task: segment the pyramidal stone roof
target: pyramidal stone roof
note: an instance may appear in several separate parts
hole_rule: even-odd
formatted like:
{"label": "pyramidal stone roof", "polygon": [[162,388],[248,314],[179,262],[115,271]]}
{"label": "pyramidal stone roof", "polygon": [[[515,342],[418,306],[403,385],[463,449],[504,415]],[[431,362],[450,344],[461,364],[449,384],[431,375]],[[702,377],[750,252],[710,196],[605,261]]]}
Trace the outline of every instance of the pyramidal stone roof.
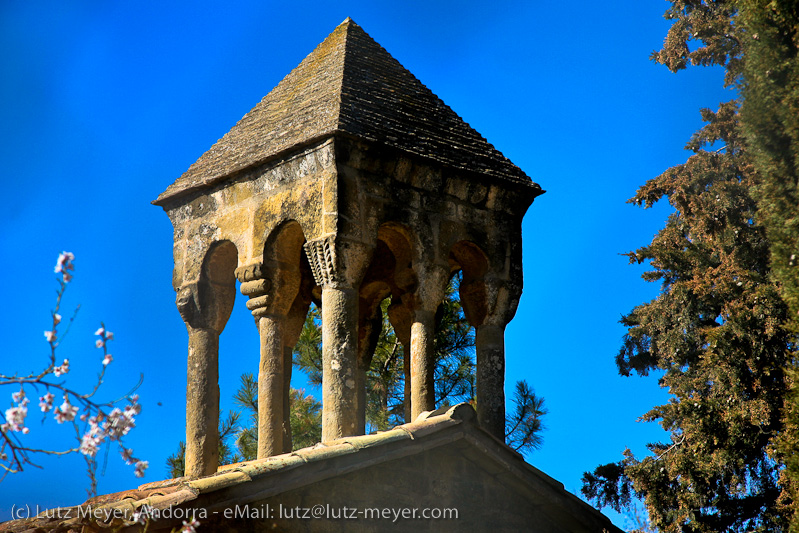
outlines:
{"label": "pyramidal stone roof", "polygon": [[348,18],[339,26],[221,139],[160,195],[154,203],[159,204],[170,198],[192,190],[209,186],[238,172],[290,151],[340,133],[378,143],[458,169],[481,173],[496,179],[507,180],[540,189],[526,174],[498,151],[377,43],[359,26]]}

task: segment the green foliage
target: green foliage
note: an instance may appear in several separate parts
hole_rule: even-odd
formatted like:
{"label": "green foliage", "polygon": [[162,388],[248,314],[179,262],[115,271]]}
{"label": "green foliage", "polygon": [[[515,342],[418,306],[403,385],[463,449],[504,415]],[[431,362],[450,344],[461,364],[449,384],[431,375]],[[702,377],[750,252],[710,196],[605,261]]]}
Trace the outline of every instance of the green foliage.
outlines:
{"label": "green foliage", "polygon": [[[754,202],[762,180],[761,164],[739,122],[739,101],[723,103],[717,111],[701,110],[706,125],[686,145],[693,153],[685,163],[670,169],[641,188],[631,202],[648,207],[665,197],[676,210],[650,244],[629,254],[631,262],[651,264],[652,268],[643,278],[663,283],[659,298],[635,308],[621,320],[628,330],[616,362],[622,375],[656,373],[672,396],[667,404],[654,407],[641,418],[646,421],[658,421],[671,435],[670,441],[648,444],[651,455],[639,459],[627,450],[622,461],[602,466],[584,476],[583,493],[598,504],[630,509],[635,497],[644,499],[652,524],[661,531],[774,531],[786,528],[783,487],[780,482],[781,456],[774,451],[775,440],[784,432],[783,409],[789,383],[784,372],[796,349],[786,327],[788,315],[777,284],[773,280],[762,207]],[[727,86],[745,79],[749,69],[749,51],[737,8],[747,2],[674,0],[665,17],[674,21],[661,50],[652,57],[675,71],[692,64],[725,66]]]}
{"label": "green foliage", "polygon": [[303,390],[293,389],[290,390],[291,412],[291,418],[290,422],[292,431],[292,435],[293,449],[300,449],[312,446],[321,441],[322,433],[322,404],[310,395],[306,395]]}
{"label": "green foliage", "polygon": [[[758,216],[766,229],[771,249],[771,268],[789,310],[788,326],[795,335],[799,333],[799,8],[794,0],[739,0],[739,24],[744,30],[741,34],[746,59],[743,70],[741,119],[752,160],[762,178],[753,193],[758,202]],[[799,419],[799,393],[794,385],[786,405],[785,424],[778,446],[786,462],[786,485],[795,509],[790,531],[799,531]],[[795,360],[789,370],[790,380],[796,384],[798,376]]]}
{"label": "green foliage", "polygon": [[434,339],[436,406],[465,402],[472,402],[475,396],[475,343],[473,329],[466,319],[457,296],[461,277],[458,273],[446,289],[445,297],[436,314],[436,323],[437,327]]}
{"label": "green foliage", "polygon": [[506,443],[512,448],[521,453],[539,449],[543,443],[541,433],[545,428],[542,423],[542,418],[549,412],[544,406],[544,399],[536,396],[533,390],[526,381],[521,380],[516,383],[513,401],[515,409],[506,415]]}
{"label": "green foliage", "polygon": [[793,331],[799,333],[799,210],[799,9],[794,1],[740,0],[739,23],[747,29],[742,35],[746,56],[741,89],[743,100],[741,116],[750,154],[761,178],[753,193],[759,204],[758,217],[766,228],[771,248],[771,262],[774,276],[781,285],[782,295],[789,307]]}

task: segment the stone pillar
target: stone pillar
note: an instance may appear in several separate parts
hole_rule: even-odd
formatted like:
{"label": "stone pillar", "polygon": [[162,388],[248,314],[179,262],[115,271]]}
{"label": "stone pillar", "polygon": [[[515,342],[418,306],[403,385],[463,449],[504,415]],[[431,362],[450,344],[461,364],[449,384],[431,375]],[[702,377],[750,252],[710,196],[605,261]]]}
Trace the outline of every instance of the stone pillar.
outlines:
{"label": "stone pillar", "polygon": [[435,313],[443,299],[449,278],[449,267],[435,264],[429,265],[420,264],[416,269],[416,289],[412,297],[408,299],[409,305],[413,310],[410,331],[411,416],[414,421],[423,411],[435,410],[435,362],[434,357]]}
{"label": "stone pillar", "polygon": [[357,375],[359,300],[358,287],[368,264],[372,248],[362,243],[330,235],[306,242],[305,249],[316,281],[322,288],[322,307],[323,394],[322,437],[323,442],[357,434],[358,429],[356,385]]}
{"label": "stone pillar", "polygon": [[515,313],[521,291],[521,280],[516,281],[496,278],[490,275],[480,279],[475,279],[461,283],[461,301],[468,320],[475,325],[476,363],[476,407],[478,422],[484,429],[499,439],[505,441],[505,394],[504,390],[505,358],[504,332],[507,324]]}
{"label": "stone pillar", "polygon": [[257,322],[260,339],[260,358],[258,380],[258,439],[257,458],[264,458],[284,453],[284,437],[287,431],[285,426],[289,424],[284,406],[288,404],[285,383],[285,371],[284,329],[286,325],[286,315],[299,290],[299,271],[297,266],[272,261],[268,263],[258,263],[237,269],[236,274],[241,282],[241,292],[250,298],[247,304]]}
{"label": "stone pillar", "polygon": [[218,432],[219,416],[218,357],[219,332],[209,328],[193,328],[187,323],[189,338],[187,373],[186,442],[184,475],[193,478],[209,475],[216,472],[218,465],[219,436]]}
{"label": "stone pillar", "polygon": [[187,328],[189,338],[187,370],[186,445],[184,475],[193,478],[205,476],[216,472],[218,465],[218,433],[219,411],[218,362],[219,335],[230,313],[234,295],[227,294],[226,287],[216,288],[205,280],[183,284],[178,291],[176,304]]}
{"label": "stone pillar", "polygon": [[504,390],[505,368],[505,357],[504,336],[505,324],[484,323],[476,328],[475,338],[477,363],[476,382],[476,399],[478,423],[486,430],[499,439],[504,441],[505,435],[505,395]]}
{"label": "stone pillar", "polygon": [[399,298],[392,297],[392,302],[388,309],[388,316],[394,330],[396,336],[403,348],[404,393],[403,402],[405,423],[413,422],[411,406],[411,351],[410,347],[411,341],[411,326],[413,319],[413,314],[408,308]]}
{"label": "stone pillar", "polygon": [[258,318],[258,326],[260,338],[260,358],[258,378],[258,437],[257,458],[264,458],[283,453],[284,427],[284,371],[283,328],[284,316],[276,315],[269,315]]}
{"label": "stone pillar", "polygon": [[356,388],[357,358],[357,336],[358,294],[355,288],[344,286],[324,286],[322,290],[323,397],[322,440],[327,441],[356,434],[358,429]]}
{"label": "stone pillar", "polygon": [[435,384],[434,375],[435,365],[434,356],[435,312],[424,309],[415,310],[413,322],[411,326],[410,355],[411,397],[411,416],[414,421],[423,411],[435,410]]}

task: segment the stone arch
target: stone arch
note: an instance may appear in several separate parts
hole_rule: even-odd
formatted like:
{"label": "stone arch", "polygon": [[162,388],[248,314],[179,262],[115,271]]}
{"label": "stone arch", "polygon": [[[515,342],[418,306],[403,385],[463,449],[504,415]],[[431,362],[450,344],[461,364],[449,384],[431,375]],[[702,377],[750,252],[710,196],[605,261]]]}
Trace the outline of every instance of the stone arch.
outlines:
{"label": "stone arch", "polygon": [[288,264],[299,264],[303,255],[303,246],[306,240],[302,227],[298,221],[292,219],[281,221],[271,232],[265,241],[263,255],[264,261],[275,261]]}
{"label": "stone arch", "polygon": [[258,429],[258,458],[292,451],[292,438],[290,424],[290,384],[292,369],[292,351],[301,333],[303,323],[312,299],[313,278],[307,257],[304,252],[305,236],[301,225],[295,220],[284,220],[273,229],[264,241],[261,261],[240,270],[242,292],[249,297],[247,305],[256,319],[260,338]]}
{"label": "stone arch", "polygon": [[[414,283],[415,277],[411,268],[413,254],[409,229],[397,222],[385,222],[378,227],[372,257],[359,288],[359,308],[356,393],[357,429],[359,434],[365,433],[366,381],[366,374],[370,367],[383,325],[383,312],[380,304],[391,295],[393,305],[400,301],[404,294],[415,289]],[[401,330],[397,336],[403,336]]]}
{"label": "stone arch", "polygon": [[487,293],[485,283],[485,277],[489,271],[490,265],[487,255],[478,245],[470,241],[458,241],[450,249],[448,259],[451,273],[462,271],[462,279],[460,285],[459,294],[464,313],[467,319],[472,326],[476,327],[482,324],[488,312],[487,303]]}

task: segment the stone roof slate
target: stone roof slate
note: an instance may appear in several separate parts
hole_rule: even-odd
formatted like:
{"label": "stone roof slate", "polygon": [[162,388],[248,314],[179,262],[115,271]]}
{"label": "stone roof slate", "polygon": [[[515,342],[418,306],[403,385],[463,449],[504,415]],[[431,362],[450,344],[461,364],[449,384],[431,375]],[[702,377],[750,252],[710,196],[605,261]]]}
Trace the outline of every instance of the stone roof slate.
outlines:
{"label": "stone roof slate", "polygon": [[349,17],[339,26],[221,139],[216,143],[154,201],[157,205],[182,193],[214,184],[237,172],[328,136],[343,134],[378,143],[458,169],[481,173],[493,178],[537,187],[526,174],[498,151],[358,26]]}

